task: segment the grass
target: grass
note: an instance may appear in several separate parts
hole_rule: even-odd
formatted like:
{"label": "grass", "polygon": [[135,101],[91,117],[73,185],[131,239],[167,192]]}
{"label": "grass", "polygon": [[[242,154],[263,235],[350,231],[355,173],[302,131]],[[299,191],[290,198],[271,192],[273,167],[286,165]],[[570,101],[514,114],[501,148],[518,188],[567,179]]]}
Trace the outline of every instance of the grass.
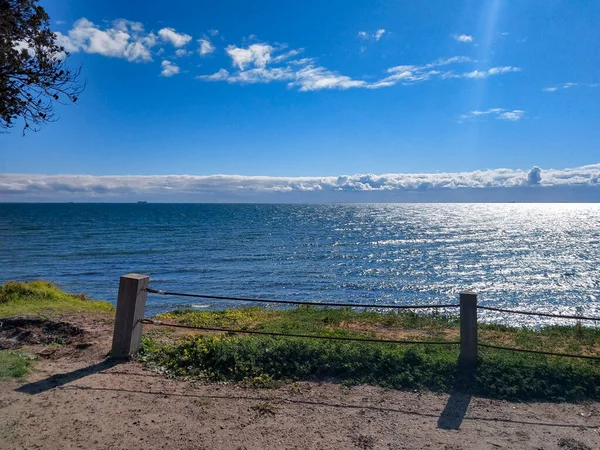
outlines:
{"label": "grass", "polygon": [[[393,339],[459,341],[459,325],[457,317],[431,314],[420,314],[407,311],[399,313],[394,312],[382,313],[375,311],[360,311],[347,308],[321,308],[305,306],[291,309],[281,310],[252,307],[214,311],[198,311],[184,310],[158,315],[159,319],[190,326],[205,327],[330,336]],[[585,355],[600,355],[600,329],[572,326],[551,326],[539,329],[519,328],[493,324],[479,324],[479,339],[480,343],[559,353],[569,353]],[[166,327],[156,330],[171,330]]]}
{"label": "grass", "polygon": [[488,344],[514,347],[533,350],[586,355],[600,356],[600,329],[576,326],[547,326],[537,330],[525,328],[518,328],[492,324],[484,324],[479,326],[479,340]]}
{"label": "grass", "polygon": [[451,316],[417,314],[408,312],[400,314],[395,312],[383,313],[375,311],[357,311],[350,308],[322,308],[301,306],[297,308],[281,310],[252,307],[213,311],[175,311],[157,316],[158,319],[171,321],[190,326],[224,328],[272,332],[335,336],[348,336],[375,337],[385,334],[414,334],[414,338],[422,340],[447,336],[458,336],[458,319]]}
{"label": "grass", "polygon": [[110,312],[114,311],[114,307],[107,302],[89,300],[84,292],[78,295],[66,293],[52,283],[43,281],[22,282],[9,281],[0,287],[0,318],[21,315],[50,315],[60,313]]}
{"label": "grass", "polygon": [[32,363],[33,359],[30,355],[24,353],[11,351],[0,351],[0,380],[4,380],[13,378],[20,379],[29,373],[29,370]]}
{"label": "grass", "polygon": [[[175,376],[189,376],[212,381],[240,381],[256,385],[287,381],[335,379],[346,384],[374,384],[397,389],[424,389],[446,392],[467,386],[469,391],[475,394],[504,399],[570,401],[600,398],[600,362],[587,360],[526,354],[481,348],[476,377],[467,378],[458,363],[458,345],[403,345],[232,335],[225,333],[205,333],[183,336],[177,341],[162,341],[156,336],[144,338],[140,359]],[[253,307],[220,311],[178,311],[163,315],[159,318],[188,325],[331,336],[349,336],[422,340],[458,341],[458,323],[454,317],[408,313],[383,313],[346,309],[300,307],[296,309],[276,310]],[[549,351],[599,355],[600,333],[597,329],[574,327],[549,327],[537,330],[482,324],[480,328],[480,341],[505,346]]]}

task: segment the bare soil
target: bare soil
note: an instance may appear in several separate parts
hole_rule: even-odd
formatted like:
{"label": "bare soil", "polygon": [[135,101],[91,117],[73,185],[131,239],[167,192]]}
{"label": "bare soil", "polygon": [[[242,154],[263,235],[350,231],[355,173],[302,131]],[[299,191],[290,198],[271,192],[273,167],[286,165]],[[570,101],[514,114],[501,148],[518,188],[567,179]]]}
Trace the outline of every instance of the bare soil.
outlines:
{"label": "bare soil", "polygon": [[[112,320],[109,316],[84,314],[57,319],[82,331],[66,337],[63,345],[45,346],[44,325],[25,324],[20,326],[24,337],[29,330],[34,338],[20,339],[22,349],[40,356],[33,373],[24,381],[0,381],[0,449],[121,449],[441,449],[450,450],[473,449],[562,449],[573,450],[600,449],[600,403],[570,404],[535,403],[515,403],[468,396],[464,394],[442,394],[396,391],[370,386],[346,388],[338,384],[309,382],[288,384],[275,389],[260,389],[234,384],[199,384],[191,381],[168,379],[159,374],[145,370],[138,362],[114,363],[105,359],[111,344]],[[72,328],[61,326],[62,331]]]}
{"label": "bare soil", "polygon": [[52,344],[63,345],[73,343],[75,339],[82,337],[84,330],[67,322],[57,321],[44,318],[30,317],[18,317],[10,318],[0,319],[0,350],[21,348],[23,345],[42,344]]}

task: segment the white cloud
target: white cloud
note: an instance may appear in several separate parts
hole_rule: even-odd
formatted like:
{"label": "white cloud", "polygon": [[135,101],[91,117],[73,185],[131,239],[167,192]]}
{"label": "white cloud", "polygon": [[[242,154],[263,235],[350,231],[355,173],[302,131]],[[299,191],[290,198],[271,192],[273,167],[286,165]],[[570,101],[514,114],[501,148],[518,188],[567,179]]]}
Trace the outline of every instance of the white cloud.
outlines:
{"label": "white cloud", "polygon": [[265,67],[271,58],[271,53],[275,50],[272,46],[265,44],[253,44],[246,48],[241,48],[230,44],[226,49],[227,54],[231,57],[233,65],[238,67],[241,70],[250,65],[254,65],[256,67]]}
{"label": "white cloud", "polygon": [[182,57],[187,56],[192,54],[193,53],[185,49],[178,49],[175,51],[175,55],[178,57]]}
{"label": "white cloud", "polygon": [[15,43],[14,42],[13,47],[16,51],[20,53],[24,50],[26,50],[30,57],[36,56],[35,55],[35,49],[31,46],[25,41],[19,41]]}
{"label": "white cloud", "polygon": [[456,41],[464,43],[469,43],[473,42],[473,38],[471,35],[463,34],[458,35],[454,34],[452,36]]}
{"label": "white cloud", "polygon": [[113,21],[113,25],[115,28],[124,32],[132,31],[141,33],[144,32],[144,28],[143,24],[139,22],[131,21],[124,19],[117,19]]}
{"label": "white cloud", "polygon": [[293,66],[300,66],[304,65],[313,64],[316,62],[316,58],[299,58],[301,59],[293,60],[292,60],[287,63]]}
{"label": "white cloud", "polygon": [[[177,32],[172,28],[162,28],[157,35],[151,32],[146,32],[142,23],[118,18],[107,25],[99,26],[85,18],[80,18],[73,25],[67,34],[55,33],[57,45],[64,47],[66,52],[83,52],[97,54],[110,57],[122,58],[132,62],[145,62],[153,60],[153,55],[158,56],[164,54],[164,48],[154,49],[160,42],[171,44],[176,47],[175,56],[180,57],[190,55],[191,51],[184,49],[185,45],[191,41],[191,36]],[[166,67],[163,61],[161,75],[166,76],[171,76],[179,72],[179,68],[173,63]]]}
{"label": "white cloud", "polygon": [[275,81],[283,81],[287,82],[289,87],[295,87],[302,92],[329,89],[335,89],[342,90],[354,87],[364,87],[367,83],[361,80],[355,80],[349,77],[328,70],[322,67],[317,67],[309,64],[299,68],[290,66],[280,67],[258,67],[234,73],[230,73],[224,69],[220,69],[218,72],[211,75],[201,75],[196,78],[206,81],[226,81],[230,83],[248,84],[265,83],[269,83]]}
{"label": "white cloud", "polygon": [[196,77],[197,79],[201,79],[207,81],[226,81],[230,80],[230,76],[228,71],[224,69],[220,69],[219,71],[211,75],[201,75]]}
{"label": "white cloud", "polygon": [[454,56],[456,57],[444,58],[440,58],[431,63],[424,66],[425,68],[429,68],[443,66],[458,63],[462,63],[477,62],[477,61],[465,56]]}
{"label": "white cloud", "polygon": [[365,87],[367,83],[361,80],[354,80],[350,77],[338,74],[321,67],[316,67],[309,65],[295,72],[295,81],[290,82],[289,86],[298,86],[300,91],[310,91],[326,89],[346,89],[358,87]]}
{"label": "white cloud", "polygon": [[25,196],[47,198],[77,196],[89,198],[116,198],[127,195],[144,198],[154,195],[199,195],[209,194],[214,196],[225,195],[239,196],[257,194],[288,194],[301,193],[309,195],[305,199],[317,201],[325,195],[347,192],[395,193],[428,191],[438,193],[463,189],[476,190],[502,189],[519,190],[537,188],[567,188],[580,187],[593,188],[597,198],[600,193],[600,163],[571,169],[542,169],[535,165],[531,170],[498,169],[451,173],[409,173],[363,174],[317,177],[284,177],[221,175],[200,176],[190,175],[122,176],[6,174],[0,174],[0,198],[15,200]]}
{"label": "white cloud", "polygon": [[447,75],[447,77],[454,78],[467,78],[480,79],[485,78],[496,75],[509,73],[514,72],[519,72],[522,70],[518,67],[510,66],[503,66],[501,67],[494,67],[487,70],[479,71],[481,70],[476,70],[469,72],[460,74],[456,74],[452,73]]}
{"label": "white cloud", "polygon": [[55,41],[56,45],[63,47],[67,52],[71,53],[75,53],[83,49],[79,45],[73,42],[68,35],[65,35],[59,32],[55,32]]}
{"label": "white cloud", "polygon": [[199,47],[198,51],[201,56],[204,56],[214,52],[215,48],[213,44],[211,43],[209,39],[205,38],[198,40],[199,46]]}
{"label": "white cloud", "polygon": [[274,81],[290,81],[294,79],[294,72],[287,68],[261,68],[259,67],[230,74],[227,70],[221,69],[217,72],[211,75],[201,75],[196,78],[207,81],[226,81],[230,83],[249,84],[263,83],[264,84]]}
{"label": "white cloud", "polygon": [[[226,52],[231,59],[234,72],[222,69],[213,74],[202,75],[197,78],[207,81],[222,81],[245,84],[279,82],[286,82],[288,86],[303,91],[360,88],[377,89],[402,84],[412,84],[436,78],[478,78],[518,71],[521,68],[511,66],[495,67],[483,71],[457,72],[449,66],[476,62],[467,57],[459,56],[439,59],[423,65],[402,65],[391,67],[379,78],[369,75],[356,78],[319,65],[313,57],[296,58],[304,49],[287,49],[285,44],[254,43],[247,46],[228,45]],[[145,32],[143,24],[119,18],[103,28],[84,18],[80,18],[66,35],[56,32],[56,42],[68,52],[81,51],[126,59],[135,62],[151,61],[153,56],[161,56],[166,52],[160,42],[171,44],[176,47],[174,58],[192,54],[185,47],[192,39],[190,35],[179,33],[174,28],[161,28],[156,36],[153,32]],[[215,52],[215,47],[206,35],[198,40],[198,53],[203,56]],[[163,61],[161,75],[172,76],[180,72],[179,67],[170,61]],[[365,31],[360,31],[359,36],[377,41],[388,32],[382,28],[370,34]],[[220,33],[216,30],[209,30],[208,34],[215,37]]]}
{"label": "white cloud", "polygon": [[513,72],[517,72],[521,71],[521,69],[517,67],[509,66],[504,66],[502,67],[495,67],[491,68],[487,71],[488,75],[494,75],[508,73]]}
{"label": "white cloud", "polygon": [[521,120],[524,116],[525,112],[522,110],[514,110],[512,111],[507,111],[503,112],[498,115],[498,118],[503,120],[516,121]]}
{"label": "white cloud", "polygon": [[369,84],[365,87],[373,89],[392,86],[398,84],[412,84],[425,81],[435,77],[443,78],[459,78],[462,76],[454,74],[452,71],[441,71],[440,68],[450,65],[474,62],[472,59],[464,56],[456,56],[448,58],[441,58],[424,65],[405,65],[395,66],[387,69],[388,76],[378,81]]}
{"label": "white cloud", "polygon": [[169,42],[176,47],[179,48],[184,46],[191,41],[192,37],[190,35],[183,33],[177,33],[175,29],[171,28],[164,28],[160,30],[159,29],[158,34],[164,42]]}
{"label": "white cloud", "polygon": [[271,59],[270,63],[278,63],[289,59],[294,57],[298,55],[304,51],[304,49],[293,49],[289,51],[281,54]]}
{"label": "white cloud", "polygon": [[374,89],[392,86],[400,83],[405,84],[409,84],[424,81],[439,74],[439,71],[433,70],[424,70],[424,67],[408,65],[403,66],[397,66],[387,69],[387,71],[390,75],[376,82],[372,83],[367,87]]}
{"label": "white cloud", "polygon": [[471,119],[480,117],[485,116],[489,116],[494,117],[501,120],[516,121],[520,120],[525,116],[525,111],[521,110],[507,110],[503,108],[492,108],[485,110],[475,110],[468,113],[460,116],[461,119]]}
{"label": "white cloud", "polygon": [[141,42],[135,42],[128,46],[124,53],[124,57],[130,61],[149,61],[153,58],[151,58],[150,50]]}
{"label": "white cloud", "polygon": [[180,73],[180,67],[167,60],[163,60],[161,64],[162,69],[161,72],[161,76],[166,77],[171,77],[175,75]]}
{"label": "white cloud", "polygon": [[563,90],[568,89],[575,87],[584,87],[594,88],[599,86],[600,84],[597,83],[585,84],[574,82],[566,82],[565,84],[548,87],[541,89],[545,92],[555,92],[559,90]]}
{"label": "white cloud", "polygon": [[359,39],[364,40],[370,40],[374,39],[375,41],[379,41],[386,32],[386,30],[382,28],[380,28],[373,33],[369,33],[365,31],[359,31],[357,35]]}
{"label": "white cloud", "polygon": [[477,62],[465,56],[456,56],[448,58],[441,58],[424,65],[400,65],[387,69],[387,75],[378,80],[372,81],[357,79],[317,65],[314,58],[290,59],[304,49],[292,50],[276,55],[283,49],[266,44],[253,44],[246,48],[230,45],[226,50],[232,61],[232,65],[240,70],[231,73],[223,68],[213,75],[201,75],[196,78],[206,81],[224,81],[243,84],[268,83],[275,81],[286,81],[289,87],[295,87],[302,91],[311,91],[327,89],[337,89],[362,88],[375,89],[393,86],[397,84],[412,84],[425,81],[435,77],[443,79],[452,78],[479,78],[519,71],[519,68],[510,66],[492,68],[485,71],[458,73],[448,70],[448,66]]}
{"label": "white cloud", "polygon": [[145,33],[142,23],[120,19],[113,21],[111,26],[101,28],[85,18],[81,18],[74,23],[72,29],[65,35],[59,32],[55,33],[57,45],[63,46],[67,52],[77,52],[81,51],[111,57],[123,58],[133,62],[143,62],[152,60],[150,49],[156,42],[155,36],[151,33]]}
{"label": "white cloud", "polygon": [[[19,52],[26,50],[30,58],[36,57],[36,53],[37,51],[36,47],[25,40],[21,40],[14,43],[13,48]],[[54,58],[58,60],[63,60],[66,56],[65,51],[59,51],[54,54]]]}

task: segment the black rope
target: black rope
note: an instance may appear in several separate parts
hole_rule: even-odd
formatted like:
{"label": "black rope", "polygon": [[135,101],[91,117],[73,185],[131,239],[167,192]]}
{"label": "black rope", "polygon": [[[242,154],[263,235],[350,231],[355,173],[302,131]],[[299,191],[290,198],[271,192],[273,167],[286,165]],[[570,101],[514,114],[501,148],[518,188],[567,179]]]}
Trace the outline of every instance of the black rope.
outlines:
{"label": "black rope", "polygon": [[[222,332],[244,334],[272,336],[278,337],[299,338],[324,339],[329,340],[363,342],[374,343],[386,343],[410,345],[459,345],[461,342],[451,341],[419,341],[397,340],[360,338],[295,334],[289,334],[252,330],[239,330],[211,327],[204,327],[192,326],[170,323],[165,323],[161,321],[156,321],[152,319],[141,319],[140,322],[146,324],[176,328],[189,329],[204,331]],[[499,346],[482,343],[478,343],[478,347],[543,355],[550,356],[568,357],[584,359],[600,360],[600,357],[541,351]]]}
{"label": "black rope", "polygon": [[460,307],[458,304],[444,304],[422,305],[391,305],[369,304],[338,303],[306,301],[278,300],[274,300],[250,298],[231,297],[182,293],[170,292],[148,288],[147,287],[145,292],[163,295],[167,295],[207,299],[226,300],[248,302],[271,303],[296,305],[327,306],[337,307],[370,308],[410,309],[452,308]]}
{"label": "black rope", "polygon": [[460,342],[440,341],[417,341],[395,340],[360,338],[344,337],[296,334],[289,334],[252,330],[238,330],[219,328],[190,326],[171,323],[166,323],[149,319],[141,319],[140,322],[144,324],[150,324],[160,326],[165,326],[177,328],[192,329],[206,331],[224,332],[246,334],[299,338],[325,339],[330,340],[347,341],[370,342],[382,343],[405,344],[451,345],[458,345]]}
{"label": "black rope", "polygon": [[527,315],[549,317],[555,318],[574,319],[581,320],[600,321],[600,318],[588,317],[584,316],[572,315],[565,315],[546,313],[539,313],[535,312],[514,310],[498,308],[494,307],[482,306],[477,306],[478,309],[493,311],[508,313]]}
{"label": "black rope", "polygon": [[479,347],[489,348],[503,350],[520,352],[538,354],[553,356],[569,357],[576,358],[589,359],[596,360],[600,360],[600,357],[593,356],[577,355],[571,354],[550,352],[534,350],[521,349],[509,347],[498,346],[487,344],[478,343]]}

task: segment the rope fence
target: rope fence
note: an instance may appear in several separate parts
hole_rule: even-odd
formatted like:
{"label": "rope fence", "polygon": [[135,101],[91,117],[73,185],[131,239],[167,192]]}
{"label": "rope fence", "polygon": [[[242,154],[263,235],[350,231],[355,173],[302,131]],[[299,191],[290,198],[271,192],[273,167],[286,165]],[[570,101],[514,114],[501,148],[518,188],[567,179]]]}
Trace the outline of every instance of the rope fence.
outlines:
{"label": "rope fence", "polygon": [[526,315],[535,316],[556,318],[571,319],[581,320],[596,321],[600,321],[600,318],[593,317],[589,317],[577,315],[567,315],[547,313],[542,313],[530,311],[526,311],[506,309],[502,308],[493,307],[478,305],[477,308],[483,310],[493,311],[505,313]]}
{"label": "rope fence", "polygon": [[[383,343],[409,345],[460,345],[460,341],[420,341],[379,339],[371,338],[360,338],[316,335],[296,334],[270,332],[255,330],[249,330],[231,329],[215,327],[206,327],[192,326],[160,321],[146,318],[140,320],[141,323],[150,325],[184,329],[189,329],[202,331],[221,332],[236,334],[242,334],[259,335],[275,337],[298,338],[321,339],[326,340],[359,342],[372,343]],[[600,357],[593,356],[551,352],[536,350],[522,349],[510,347],[499,346],[483,343],[478,343],[479,347],[541,355],[577,358],[593,360],[600,360]]]}
{"label": "rope fence", "polygon": [[311,335],[282,333],[253,330],[239,330],[220,328],[191,326],[164,322],[151,319],[141,319],[140,322],[144,324],[149,324],[157,326],[165,326],[169,327],[199,330],[203,331],[224,332],[239,334],[245,334],[295,338],[305,338],[346,341],[378,343],[404,344],[408,345],[412,344],[416,345],[420,344],[435,345],[459,345],[460,341],[421,341],[399,340],[380,339],[368,338],[358,338],[334,336]]}
{"label": "rope fence", "polygon": [[405,309],[422,309],[445,308],[458,308],[460,304],[443,304],[421,305],[392,305],[370,304],[342,303],[307,301],[279,300],[253,298],[233,297],[185,293],[171,292],[147,288],[146,287],[145,292],[162,295],[207,299],[226,300],[230,301],[251,302],[295,305],[302,306],[317,306],[340,307],[365,308]]}
{"label": "rope fence", "polygon": [[[460,360],[467,363],[477,363],[477,347],[551,356],[577,358],[600,361],[600,356],[582,355],[507,347],[478,342],[478,331],[477,310],[483,310],[503,313],[566,319],[600,321],[599,317],[589,317],[581,315],[556,314],[491,307],[477,304],[477,294],[470,292],[460,293],[460,302],[456,304],[435,304],[401,305],[323,302],[222,296],[164,291],[148,288],[149,276],[130,274],[121,277],[119,289],[112,354],[118,357],[126,357],[138,351],[141,341],[141,325],[145,324],[202,331],[295,338],[409,345],[460,345]],[[404,340],[350,337],[271,332],[256,330],[193,326],[166,322],[143,317],[147,293],[170,296],[256,303],[265,303],[304,306],[364,308],[401,310],[459,308],[460,341],[414,340]]]}
{"label": "rope fence", "polygon": [[[329,302],[287,300],[235,297],[185,293],[164,291],[150,288],[144,290],[149,293],[170,296],[175,296],[193,298],[210,299],[232,301],[282,304],[304,306],[350,307],[353,308],[372,308],[395,309],[429,309],[458,308],[460,304],[431,304],[409,305],[369,304]],[[600,317],[591,317],[579,315],[570,315],[546,313],[499,308],[481,305],[477,305],[478,309],[504,313],[556,318],[595,321],[600,321]]]}

